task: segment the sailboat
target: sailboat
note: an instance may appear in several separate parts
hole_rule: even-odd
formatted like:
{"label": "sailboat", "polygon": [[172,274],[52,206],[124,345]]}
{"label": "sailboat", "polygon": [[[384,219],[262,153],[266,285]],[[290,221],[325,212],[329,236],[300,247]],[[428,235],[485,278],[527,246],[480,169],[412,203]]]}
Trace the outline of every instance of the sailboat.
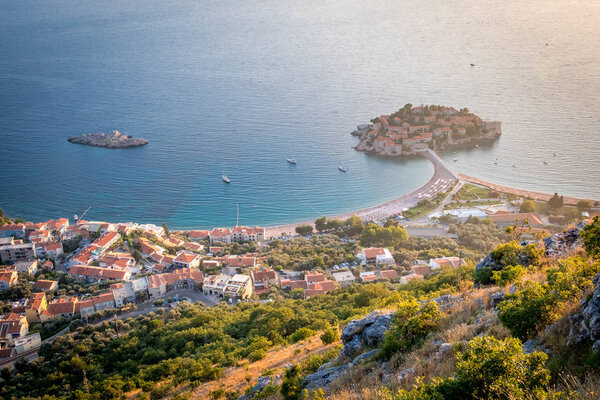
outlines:
{"label": "sailboat", "polygon": [[286,160],[288,163],[296,165],[297,163],[295,159],[288,159],[290,158],[286,159]]}
{"label": "sailboat", "polygon": [[341,163],[338,167],[338,168],[340,171],[345,173],[348,172],[348,168],[344,167]]}
{"label": "sailboat", "polygon": [[224,170],[223,168],[222,180],[226,183],[231,183],[231,181],[225,174]]}

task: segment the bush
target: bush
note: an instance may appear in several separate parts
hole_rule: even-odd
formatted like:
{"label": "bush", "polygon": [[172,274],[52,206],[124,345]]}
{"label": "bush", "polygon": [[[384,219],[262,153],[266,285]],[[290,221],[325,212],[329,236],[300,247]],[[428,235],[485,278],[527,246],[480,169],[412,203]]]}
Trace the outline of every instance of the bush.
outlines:
{"label": "bush", "polygon": [[581,234],[584,243],[584,247],[588,255],[597,259],[600,254],[600,220],[598,216],[596,216],[591,223],[586,226],[583,230]]}
{"label": "bush", "polygon": [[290,340],[293,344],[294,343],[304,340],[312,336],[316,333],[314,330],[304,327],[297,329],[291,336],[290,334]]}
{"label": "bush", "polygon": [[428,333],[437,327],[441,316],[437,303],[432,301],[427,302],[421,305],[416,299],[404,300],[398,304],[398,311],[395,315],[394,320],[384,339],[383,348],[383,354],[388,357],[398,352],[405,352],[422,341]]}
{"label": "bush", "polygon": [[266,351],[263,349],[259,349],[251,352],[248,356],[249,361],[253,362],[258,361],[266,357]]}
{"label": "bush", "polygon": [[496,285],[503,286],[508,285],[506,284],[517,282],[527,271],[525,268],[519,265],[514,266],[508,266],[499,271],[492,271],[492,279]]}
{"label": "bush", "polygon": [[475,282],[480,284],[487,285],[491,284],[494,282],[493,277],[493,271],[489,268],[480,268],[475,271],[474,278]]}
{"label": "bush", "polygon": [[545,399],[558,398],[559,394],[549,390],[550,373],[544,366],[547,357],[544,353],[537,351],[530,354],[524,354],[519,340],[512,338],[498,340],[493,337],[476,337],[468,343],[467,351],[460,355],[455,376],[438,380],[428,384],[421,384],[409,392],[401,390],[396,398],[405,400],[444,399]]}
{"label": "bush", "polygon": [[532,200],[524,200],[520,205],[519,212],[522,213],[531,213],[536,211],[536,206],[534,201]]}
{"label": "bush", "polygon": [[333,343],[339,339],[339,334],[337,330],[333,328],[330,328],[325,331],[320,337],[320,338],[325,345]]}

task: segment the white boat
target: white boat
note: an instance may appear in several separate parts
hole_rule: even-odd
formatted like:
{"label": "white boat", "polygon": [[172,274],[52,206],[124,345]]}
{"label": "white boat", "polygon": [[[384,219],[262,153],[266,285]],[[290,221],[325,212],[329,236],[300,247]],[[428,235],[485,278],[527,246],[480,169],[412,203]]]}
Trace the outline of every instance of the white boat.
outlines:
{"label": "white boat", "polygon": [[290,158],[286,159],[286,160],[288,163],[296,165],[297,163],[295,159],[288,159]]}
{"label": "white boat", "polygon": [[226,183],[230,183],[231,181],[226,175],[222,175],[222,180]]}
{"label": "white boat", "polygon": [[458,161],[458,158],[454,158],[453,161],[456,162]]}
{"label": "white boat", "polygon": [[338,168],[340,171],[345,173],[348,172],[348,168],[344,167],[341,163],[338,167]]}

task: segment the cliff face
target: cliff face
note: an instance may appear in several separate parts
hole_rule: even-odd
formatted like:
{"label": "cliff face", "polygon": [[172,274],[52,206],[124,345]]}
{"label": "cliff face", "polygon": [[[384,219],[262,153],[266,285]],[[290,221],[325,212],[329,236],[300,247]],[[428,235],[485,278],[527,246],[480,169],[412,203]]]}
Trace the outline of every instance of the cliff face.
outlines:
{"label": "cliff face", "polygon": [[129,136],[121,134],[119,131],[114,131],[109,134],[101,133],[92,133],[79,136],[72,136],[67,139],[69,142],[79,144],[112,149],[136,147],[142,146],[148,144],[148,140],[140,138],[133,138]]}

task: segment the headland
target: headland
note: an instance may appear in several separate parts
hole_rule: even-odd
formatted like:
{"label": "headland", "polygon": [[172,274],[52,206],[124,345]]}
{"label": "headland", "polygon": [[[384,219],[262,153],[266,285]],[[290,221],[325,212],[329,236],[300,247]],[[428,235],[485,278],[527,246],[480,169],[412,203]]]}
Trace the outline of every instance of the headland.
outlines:
{"label": "headland", "polygon": [[141,138],[134,138],[130,136],[122,134],[116,130],[109,134],[101,133],[91,133],[78,136],[72,136],[67,139],[69,142],[79,144],[111,149],[127,148],[143,146],[148,144],[148,140]]}
{"label": "headland", "polygon": [[426,149],[440,150],[453,146],[468,144],[484,140],[495,140],[501,136],[501,123],[497,121],[485,121],[465,108],[458,110],[452,107],[436,105],[429,105],[414,107],[407,103],[404,107],[390,115],[382,115],[371,120],[371,124],[359,125],[352,135],[359,137],[360,141],[353,149],[384,156],[403,156],[414,155]]}

